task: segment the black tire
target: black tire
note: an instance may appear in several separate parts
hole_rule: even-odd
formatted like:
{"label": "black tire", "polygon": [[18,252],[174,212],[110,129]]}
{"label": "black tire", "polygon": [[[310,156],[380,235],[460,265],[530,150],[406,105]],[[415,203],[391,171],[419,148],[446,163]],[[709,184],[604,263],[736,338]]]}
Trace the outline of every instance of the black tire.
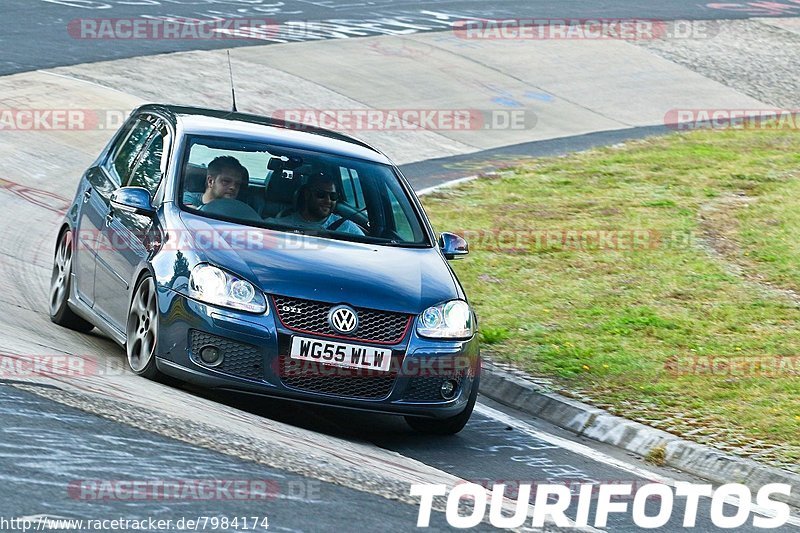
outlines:
{"label": "black tire", "polygon": [[69,306],[68,301],[71,289],[71,269],[74,250],[74,244],[71,230],[67,229],[61,235],[57,243],[50,286],[50,318],[52,322],[66,328],[83,333],[91,331],[94,325],[77,315]]}
{"label": "black tire", "polygon": [[148,275],[143,278],[136,287],[129,310],[126,326],[126,339],[125,346],[127,359],[129,366],[134,373],[143,377],[154,380],[162,380],[165,376],[156,368],[156,348],[158,336],[158,311],[156,286],[152,276]]}
{"label": "black tire", "polygon": [[439,419],[406,416],[405,419],[409,426],[416,431],[422,433],[436,435],[453,435],[459,432],[465,427],[471,416],[476,402],[479,388],[479,377],[475,377],[467,405],[462,412],[449,418]]}

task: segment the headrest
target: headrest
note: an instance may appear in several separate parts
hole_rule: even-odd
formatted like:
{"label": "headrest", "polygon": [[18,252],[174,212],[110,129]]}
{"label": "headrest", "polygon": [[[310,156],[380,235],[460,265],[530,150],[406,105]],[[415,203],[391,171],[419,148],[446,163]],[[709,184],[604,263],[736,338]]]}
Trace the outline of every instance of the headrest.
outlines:
{"label": "headrest", "polygon": [[184,185],[184,192],[204,192],[206,188],[206,184],[207,170],[205,166],[198,165],[189,163],[186,167]]}
{"label": "headrest", "polygon": [[248,198],[250,193],[249,186],[249,172],[245,177],[240,186],[239,192],[237,198],[239,201],[246,202]]}
{"label": "headrest", "polygon": [[265,193],[265,197],[267,201],[271,202],[291,204],[294,200],[294,196],[300,185],[301,181],[301,175],[296,171],[281,170],[274,170],[271,175]]}

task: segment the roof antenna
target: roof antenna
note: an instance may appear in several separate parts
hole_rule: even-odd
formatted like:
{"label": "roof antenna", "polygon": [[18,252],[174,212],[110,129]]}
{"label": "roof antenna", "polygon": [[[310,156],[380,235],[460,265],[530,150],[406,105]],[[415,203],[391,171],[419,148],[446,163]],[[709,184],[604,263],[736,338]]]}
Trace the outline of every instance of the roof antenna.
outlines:
{"label": "roof antenna", "polygon": [[227,52],[227,56],[229,68],[230,81],[231,85],[232,105],[232,112],[237,112],[235,92],[231,62],[229,49]]}

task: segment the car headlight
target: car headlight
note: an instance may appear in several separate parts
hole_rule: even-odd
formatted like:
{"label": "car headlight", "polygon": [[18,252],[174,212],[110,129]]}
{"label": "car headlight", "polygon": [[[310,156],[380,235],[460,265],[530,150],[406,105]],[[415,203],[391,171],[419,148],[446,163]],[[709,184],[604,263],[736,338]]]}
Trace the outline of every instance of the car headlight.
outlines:
{"label": "car headlight", "polygon": [[459,300],[454,300],[445,303],[430,307],[418,316],[416,326],[417,333],[421,336],[435,338],[468,338],[474,334],[474,322],[472,310],[466,302]]}
{"label": "car headlight", "polygon": [[264,295],[249,282],[214,266],[206,264],[199,264],[192,270],[189,280],[188,297],[210,304],[255,313],[269,312]]}

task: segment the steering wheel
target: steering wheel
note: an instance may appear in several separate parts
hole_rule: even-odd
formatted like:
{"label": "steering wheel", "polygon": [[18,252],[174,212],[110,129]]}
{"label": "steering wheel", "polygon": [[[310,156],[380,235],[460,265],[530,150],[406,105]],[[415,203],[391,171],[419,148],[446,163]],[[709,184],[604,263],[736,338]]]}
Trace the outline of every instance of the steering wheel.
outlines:
{"label": "steering wheel", "polygon": [[[351,221],[363,230],[369,229],[369,223],[367,220],[366,227],[354,219],[356,217],[362,214],[367,210],[366,206],[358,210],[348,207],[348,209],[342,209],[341,206],[344,205],[340,203],[335,206],[334,212],[341,217],[328,228],[334,231],[346,221]],[[364,231],[365,235],[369,233],[368,231]]]}

